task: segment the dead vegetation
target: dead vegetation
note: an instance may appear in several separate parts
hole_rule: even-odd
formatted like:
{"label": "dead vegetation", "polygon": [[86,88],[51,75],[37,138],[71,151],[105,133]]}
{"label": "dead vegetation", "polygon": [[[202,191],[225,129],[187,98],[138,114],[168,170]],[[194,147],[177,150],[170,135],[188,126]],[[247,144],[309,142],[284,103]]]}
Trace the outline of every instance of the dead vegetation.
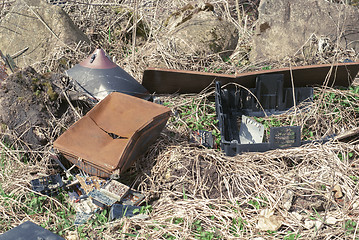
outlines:
{"label": "dead vegetation", "polygon": [[[359,214],[358,173],[359,147],[357,138],[350,143],[331,141],[324,143],[311,143],[297,148],[256,153],[245,153],[229,158],[217,149],[206,149],[195,146],[189,142],[190,124],[200,121],[203,114],[210,113],[214,106],[211,89],[205,93],[196,95],[173,95],[159,96],[160,100],[172,108],[173,114],[161,136],[119,181],[130,184],[147,195],[143,205],[147,207],[150,218],[146,220],[124,218],[110,223],[101,215],[79,228],[72,225],[74,211],[64,198],[43,196],[30,190],[29,180],[58,171],[56,165],[49,160],[49,154],[46,150],[27,153],[2,143],[2,154],[0,160],[0,207],[1,233],[26,220],[31,220],[69,239],[74,236],[89,239],[285,239],[358,239]],[[248,55],[253,25],[255,21],[258,1],[238,1],[215,1],[213,5],[218,15],[235,23],[240,34],[239,46],[229,59],[222,59],[219,55],[207,56],[179,55],[169,46],[162,45],[159,37],[161,24],[169,14],[185,6],[187,1],[174,1],[170,4],[166,1],[102,1],[99,5],[96,0],[85,3],[69,2],[64,8],[76,23],[94,42],[93,46],[74,46],[73,50],[61,46],[45,62],[33,66],[40,72],[52,71],[61,72],[87,56],[95,45],[100,45],[131,75],[140,81],[144,69],[149,66],[155,67],[160,61],[170,68],[225,73],[243,72],[268,67],[272,68],[305,64],[307,59],[298,52],[298,58],[279,63],[265,63],[249,64]],[[307,139],[318,139],[335,134],[340,134],[358,126],[359,122],[359,88],[337,89],[318,87],[315,91],[314,103],[308,105],[305,112],[292,110],[275,118],[262,119],[269,124],[293,124],[302,126],[302,135]],[[356,54],[347,55],[344,51],[325,57],[314,55],[315,63],[334,62],[344,56],[355,60]],[[257,224],[260,220],[280,223],[276,230],[264,230]],[[208,130],[218,132],[214,116],[213,121],[202,127]],[[5,12],[7,5],[2,4],[1,13]],[[181,114],[190,108],[190,115]],[[61,129],[65,123],[58,123]],[[157,49],[148,54],[149,49]]]}

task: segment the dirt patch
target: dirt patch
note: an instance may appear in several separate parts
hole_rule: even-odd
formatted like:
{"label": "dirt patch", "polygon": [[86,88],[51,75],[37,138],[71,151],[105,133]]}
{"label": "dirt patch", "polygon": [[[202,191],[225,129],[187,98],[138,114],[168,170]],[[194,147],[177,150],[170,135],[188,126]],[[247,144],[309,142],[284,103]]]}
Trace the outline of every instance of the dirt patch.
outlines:
{"label": "dirt patch", "polygon": [[1,84],[0,95],[0,112],[1,130],[6,142],[13,144],[16,142],[26,149],[38,149],[44,146],[57,136],[59,131],[56,133],[58,119],[65,115],[61,121],[63,126],[68,126],[75,121],[74,114],[67,111],[68,103],[64,101],[60,98],[61,92],[60,86],[66,84],[66,77],[61,74],[55,74],[51,73],[42,75],[38,73],[31,67],[26,68],[11,75]]}

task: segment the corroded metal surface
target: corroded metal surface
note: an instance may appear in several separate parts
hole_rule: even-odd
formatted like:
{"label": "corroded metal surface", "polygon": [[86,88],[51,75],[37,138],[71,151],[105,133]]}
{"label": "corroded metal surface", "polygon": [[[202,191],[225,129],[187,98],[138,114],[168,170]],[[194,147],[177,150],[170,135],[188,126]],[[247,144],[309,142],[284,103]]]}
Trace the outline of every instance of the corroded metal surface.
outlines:
{"label": "corroded metal surface", "polygon": [[304,66],[288,68],[277,69],[243,73],[235,75],[205,73],[201,72],[177,70],[170,69],[150,68],[144,71],[142,85],[152,93],[162,94],[183,93],[198,93],[207,87],[211,85],[216,81],[220,81],[222,85],[233,82],[248,88],[252,88],[255,87],[256,77],[263,74],[284,74],[284,87],[291,87],[291,72],[292,72],[294,84],[295,87],[301,87],[318,85],[337,86],[341,86],[346,87],[350,86],[359,70],[359,62],[353,63],[345,63],[317,65]]}
{"label": "corroded metal surface", "polygon": [[87,173],[101,177],[109,177],[115,170],[119,170],[120,173],[124,171],[142,154],[146,151],[147,147],[155,141],[164,127],[170,115],[170,109],[166,107],[124,94],[118,93],[112,93],[99,103],[81,119],[73,125],[54,142],[54,147],[64,154],[65,157]]}

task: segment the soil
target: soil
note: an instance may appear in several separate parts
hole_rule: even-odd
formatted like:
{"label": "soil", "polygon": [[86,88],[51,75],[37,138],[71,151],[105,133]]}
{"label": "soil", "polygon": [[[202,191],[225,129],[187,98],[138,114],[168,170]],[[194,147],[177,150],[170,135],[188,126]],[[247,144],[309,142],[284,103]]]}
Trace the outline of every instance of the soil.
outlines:
{"label": "soil", "polygon": [[42,75],[38,73],[31,67],[26,68],[16,72],[8,77],[5,81],[1,83],[0,96],[0,114],[1,130],[3,134],[5,142],[12,144],[19,143],[23,149],[32,150],[39,149],[51,141],[57,134],[53,132],[56,128],[56,122],[66,113],[63,120],[66,127],[75,121],[74,115],[67,111],[68,103],[61,100],[60,96],[61,92],[61,85],[64,86],[66,78],[63,74],[46,73]]}

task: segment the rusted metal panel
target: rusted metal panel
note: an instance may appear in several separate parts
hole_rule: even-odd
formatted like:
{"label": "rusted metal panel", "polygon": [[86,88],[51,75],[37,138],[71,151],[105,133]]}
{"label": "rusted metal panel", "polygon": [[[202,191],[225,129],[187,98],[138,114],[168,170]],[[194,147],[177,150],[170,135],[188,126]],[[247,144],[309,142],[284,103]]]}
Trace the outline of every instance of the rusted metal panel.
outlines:
{"label": "rusted metal panel", "polygon": [[168,69],[154,68],[149,68],[144,71],[142,85],[152,93],[162,94],[183,93],[198,93],[218,80],[223,85],[231,82],[237,83],[248,88],[255,88],[256,76],[264,74],[284,74],[284,87],[291,87],[291,71],[292,73],[295,87],[302,87],[326,84],[328,86],[341,86],[346,87],[350,86],[359,70],[359,62],[355,62],[353,63],[344,63],[303,66],[288,68],[277,69],[243,73],[234,75],[206,73],[200,72]]}
{"label": "rusted metal panel", "polygon": [[170,109],[161,105],[156,104],[134,97],[125,94],[114,92],[109,95],[97,105],[82,118],[61,135],[54,143],[54,147],[64,154],[65,157],[87,173],[101,177],[109,177],[115,170],[121,172],[125,171],[139,156],[145,152],[149,145],[153,143],[159,135],[166,123],[170,115]]}

